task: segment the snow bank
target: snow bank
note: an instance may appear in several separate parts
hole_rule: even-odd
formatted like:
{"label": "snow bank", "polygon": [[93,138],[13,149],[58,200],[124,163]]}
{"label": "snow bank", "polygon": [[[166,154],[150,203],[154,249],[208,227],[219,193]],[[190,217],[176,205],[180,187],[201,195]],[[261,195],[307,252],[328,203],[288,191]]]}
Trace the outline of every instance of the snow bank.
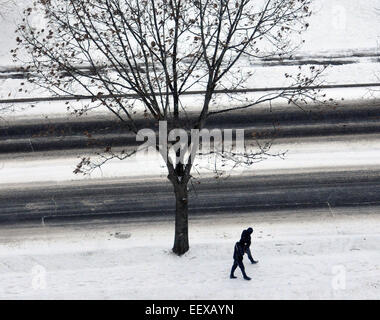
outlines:
{"label": "snow bank", "polygon": [[[0,239],[0,299],[230,299],[379,299],[380,255],[378,248],[380,237],[380,220],[376,212],[378,208],[332,209],[315,210],[311,212],[300,211],[278,212],[257,212],[237,217],[205,217],[201,220],[192,220],[190,224],[191,250],[181,258],[172,254],[170,250],[173,238],[173,222],[143,222],[101,226],[49,227],[33,229],[2,229]],[[244,258],[247,274],[253,278],[250,282],[243,280],[240,271],[236,270],[237,279],[229,280],[229,273],[232,262],[232,249],[242,230],[248,226],[253,226],[254,230],[252,251],[255,259],[259,260],[258,265],[251,265]]]}

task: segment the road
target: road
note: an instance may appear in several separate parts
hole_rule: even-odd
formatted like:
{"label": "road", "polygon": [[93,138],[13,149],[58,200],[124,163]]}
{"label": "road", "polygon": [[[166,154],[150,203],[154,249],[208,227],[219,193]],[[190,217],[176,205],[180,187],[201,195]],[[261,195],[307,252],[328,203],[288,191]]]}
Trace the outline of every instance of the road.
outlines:
{"label": "road", "polygon": [[[369,103],[347,102],[341,103],[339,107],[333,106],[310,106],[302,110],[293,106],[282,106],[271,109],[267,107],[261,107],[246,111],[215,115],[209,118],[206,127],[210,129],[218,128],[222,129],[231,128],[238,128],[245,129],[245,139],[251,139],[253,135],[257,138],[276,138],[313,137],[333,135],[380,133],[380,101]],[[68,153],[76,152],[81,149],[96,148],[100,146],[125,147],[137,146],[135,135],[116,121],[108,117],[97,116],[97,117],[70,118],[35,120],[24,120],[13,122],[2,122],[0,128],[0,157],[4,158],[10,153],[53,152],[59,150],[64,150]],[[138,128],[151,128],[157,130],[147,120],[139,119],[135,122]],[[188,119],[184,120],[184,127],[197,116],[190,113]]]}
{"label": "road", "polygon": [[[371,141],[365,134],[380,133],[380,102],[369,104],[347,103],[338,108],[321,106],[308,113],[296,108],[278,107],[271,111],[264,108],[227,115],[222,114],[209,119],[208,128],[245,128],[247,137],[252,138],[252,133],[258,133],[258,137],[275,137],[284,142],[300,142],[308,144],[313,140],[313,148],[318,148],[319,141],[327,141],[331,136],[340,137],[335,145],[320,152],[328,153],[339,147],[340,151],[331,160],[345,161],[344,156],[350,150],[351,162],[342,169],[343,164],[331,163],[332,167],[326,170],[327,156],[316,152],[310,157],[322,156],[324,168],[316,170],[302,170],[303,163],[293,165],[293,169],[285,173],[254,173],[232,177],[226,180],[202,179],[200,184],[190,185],[189,209],[191,215],[196,216],[212,213],[238,213],[266,209],[274,210],[286,208],[373,205],[380,203],[380,166],[376,162],[378,135],[372,135]],[[7,186],[3,180],[0,192],[0,223],[31,222],[36,224],[75,220],[94,220],[106,218],[136,219],[153,217],[172,218],[174,210],[174,196],[171,184],[165,178],[132,180],[127,178],[54,183],[38,182],[38,174],[34,183]],[[78,154],[88,147],[88,138],[82,134],[85,130],[104,143],[109,143],[115,146],[136,146],[135,138],[120,126],[114,126],[110,119],[87,118],[69,121],[65,119],[48,122],[16,121],[0,128],[0,158],[7,161],[14,158],[25,159],[25,169],[29,170],[27,160],[48,161],[55,157],[66,158],[71,154]],[[140,127],[149,126],[145,120],[139,120]],[[294,154],[292,162],[299,160],[300,155]],[[303,154],[303,161],[307,160],[307,149]],[[361,137],[356,144],[351,144],[357,137]],[[314,166],[318,166],[318,159],[313,159]],[[2,172],[6,180],[6,167]],[[360,168],[359,163],[367,165]],[[70,168],[63,169],[72,172]],[[372,163],[372,168],[367,167]]]}
{"label": "road", "polygon": [[[202,179],[200,184],[190,185],[189,209],[190,215],[199,216],[210,214],[227,213],[231,215],[258,210],[275,210],[287,208],[324,207],[370,205],[380,204],[380,170],[358,171],[321,172],[237,177],[231,177],[223,182],[215,179]],[[106,218],[133,219],[149,219],[154,216],[170,220],[174,215],[174,198],[172,186],[164,180],[158,180],[128,183],[121,180],[100,181],[65,183],[58,185],[46,185],[4,190],[0,193],[0,223],[27,222],[42,224],[76,221],[92,221]]]}

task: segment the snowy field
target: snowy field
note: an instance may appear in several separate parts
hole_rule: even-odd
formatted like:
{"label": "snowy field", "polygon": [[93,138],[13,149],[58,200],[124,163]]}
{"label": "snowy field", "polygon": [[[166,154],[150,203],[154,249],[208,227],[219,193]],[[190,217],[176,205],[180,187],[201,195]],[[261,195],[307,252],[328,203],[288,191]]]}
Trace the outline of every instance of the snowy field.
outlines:
{"label": "snowy field", "polygon": [[[311,9],[313,14],[310,20],[310,26],[308,30],[304,35],[305,43],[301,51],[306,52],[320,53],[349,51],[353,49],[378,49],[380,38],[380,24],[379,13],[380,5],[378,0],[314,0]],[[20,13],[26,6],[30,5],[30,0],[18,0],[9,2],[8,6],[3,6],[0,18],[0,27],[2,31],[0,39],[0,65],[5,66],[11,64],[12,60],[10,50],[15,47],[16,43],[15,38],[15,24],[21,20]]]}
{"label": "snowy field", "polygon": [[[314,0],[312,8],[313,14],[310,20],[310,27],[303,35],[305,43],[295,54],[298,60],[307,60],[323,63],[332,64],[324,74],[323,79],[326,84],[350,84],[379,82],[380,66],[377,59],[379,51],[380,31],[380,20],[377,0]],[[50,94],[38,88],[34,88],[27,84],[28,92],[18,92],[21,83],[26,81],[23,79],[12,79],[15,67],[20,66],[21,62],[13,63],[10,50],[16,46],[14,27],[20,19],[20,10],[30,2],[27,0],[22,0],[6,7],[0,21],[0,27],[3,32],[0,37],[0,99],[50,96]],[[284,73],[295,74],[299,72],[297,66],[281,65],[278,61],[272,65],[264,65],[259,61],[251,61],[247,63],[244,60],[244,65],[254,72],[254,76],[246,86],[253,88],[284,86],[289,84],[284,77]],[[20,112],[9,115],[11,117],[32,116],[42,116],[67,113],[65,103],[33,103],[34,108],[30,108],[26,105],[18,105],[14,106]],[[361,99],[370,97],[367,90],[361,90],[327,91],[328,96],[340,100],[340,97]],[[182,102],[191,109],[197,104],[197,98],[192,96],[188,98],[184,98]],[[223,99],[222,104],[230,104]],[[332,65],[337,61],[338,65]]]}
{"label": "snowy field", "polygon": [[[380,299],[380,254],[378,245],[380,240],[380,220],[377,214],[378,208],[368,208],[314,209],[311,213],[305,210],[276,212],[260,212],[232,217],[206,217],[201,220],[191,220],[190,227],[191,250],[182,257],[177,257],[171,253],[174,226],[172,221],[138,222],[85,226],[49,226],[34,228],[2,229],[0,233],[0,299],[216,299]],[[229,279],[233,246],[240,236],[242,229],[252,225],[254,229],[252,249],[254,258],[259,260],[258,265],[252,265],[244,258],[247,274],[252,277],[251,281],[244,281],[238,268],[235,273],[239,278],[233,280]]]}

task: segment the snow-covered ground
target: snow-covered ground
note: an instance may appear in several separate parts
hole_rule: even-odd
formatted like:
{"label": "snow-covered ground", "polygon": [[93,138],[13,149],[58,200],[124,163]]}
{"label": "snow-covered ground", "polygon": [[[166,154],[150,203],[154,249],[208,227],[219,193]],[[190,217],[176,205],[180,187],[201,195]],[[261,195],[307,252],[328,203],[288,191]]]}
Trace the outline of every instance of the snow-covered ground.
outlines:
{"label": "snow-covered ground", "polygon": [[[337,52],[348,51],[354,49],[377,49],[380,39],[380,19],[378,10],[380,6],[378,0],[313,0],[311,8],[313,12],[310,21],[310,26],[303,36],[305,43],[301,50],[304,52]],[[2,14],[0,17],[0,27],[2,31],[0,38],[0,65],[5,66],[10,65],[12,61],[10,50],[15,47],[16,43],[15,38],[15,26],[21,19],[20,11],[28,5],[30,5],[30,0],[19,0],[15,1],[9,0],[9,4],[2,7]]]}
{"label": "snow-covered ground", "polygon": [[[270,151],[273,155],[279,152],[287,152],[284,160],[277,157],[267,159],[248,167],[244,166],[237,167],[232,170],[232,166],[220,167],[218,168],[225,171],[225,175],[242,175],[289,173],[319,171],[357,169],[367,170],[380,168],[380,134],[366,134],[355,136],[338,136],[285,139],[276,139]],[[130,158],[122,161],[118,160],[112,160],[102,166],[102,170],[96,170],[90,176],[76,175],[73,172],[81,157],[86,156],[86,150],[79,150],[78,156],[68,155],[63,151],[55,152],[53,157],[42,153],[17,154],[10,157],[8,155],[0,157],[0,188],[9,188],[9,184],[32,183],[61,183],[65,181],[122,178],[130,181],[138,179],[167,178],[167,169],[164,162],[159,154],[155,153],[146,156],[141,152]],[[194,176],[198,178],[198,173],[204,176],[208,174],[214,174],[213,170],[215,164],[213,158],[207,158],[202,159],[198,157],[195,163]]]}
{"label": "snow-covered ground", "polygon": [[[342,61],[346,60],[345,64],[332,66],[325,72],[324,77],[326,84],[349,83],[366,83],[377,82],[380,71],[380,65],[376,59],[379,52],[380,28],[380,13],[376,10],[379,6],[377,0],[315,0],[312,7],[313,13],[310,23],[310,27],[304,35],[305,43],[295,55],[300,58],[328,63],[329,59]],[[12,62],[10,51],[15,45],[15,25],[20,19],[19,10],[30,2],[26,0],[22,0],[7,9],[0,20],[0,26],[3,31],[0,37],[0,99],[47,96],[51,94],[40,89],[33,88],[26,84],[29,92],[18,92],[21,83],[26,81],[22,79],[13,79],[6,77],[9,69],[18,65]],[[254,76],[246,86],[253,88],[284,86],[288,84],[284,76],[285,73],[293,74],[298,72],[297,66],[269,65],[263,66],[252,60],[247,66],[250,71],[254,71]],[[61,114],[66,112],[67,104],[55,102],[53,103],[32,103],[34,109],[25,104],[16,106],[19,112],[12,115],[17,117],[35,115],[44,116],[50,114]],[[352,98],[360,99],[368,95],[368,89],[361,90],[327,91],[330,96],[337,99],[343,97],[347,99]],[[190,108],[197,107],[197,97],[184,98],[183,104]],[[216,103],[219,108],[221,104],[231,104],[223,100]]]}
{"label": "snow-covered ground", "polygon": [[[380,253],[378,244],[380,240],[380,220],[377,214],[378,208],[364,208],[319,209],[309,212],[305,210],[274,212],[255,212],[234,217],[205,217],[200,220],[190,220],[190,234],[191,250],[182,257],[175,256],[170,250],[173,238],[173,221],[141,222],[86,226],[50,226],[34,228],[0,229],[0,299],[216,299],[380,299]],[[254,257],[260,261],[257,265],[252,265],[244,258],[247,274],[253,278],[249,282],[242,279],[240,271],[236,270],[237,280],[229,279],[233,247],[244,227],[253,226],[254,230],[252,250]]]}

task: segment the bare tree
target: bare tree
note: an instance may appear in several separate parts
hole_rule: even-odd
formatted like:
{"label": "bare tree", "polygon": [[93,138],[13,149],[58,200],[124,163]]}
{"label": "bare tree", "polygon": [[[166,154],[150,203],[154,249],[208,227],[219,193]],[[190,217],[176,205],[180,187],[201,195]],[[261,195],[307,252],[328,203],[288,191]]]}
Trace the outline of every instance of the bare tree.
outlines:
{"label": "bare tree", "polygon": [[[136,119],[136,99],[143,107],[145,117],[158,126],[159,121],[167,121],[166,133],[174,129],[185,129],[189,137],[185,147],[188,156],[181,156],[181,161],[174,160],[170,152],[174,150],[176,160],[180,155],[180,148],[175,139],[155,142],[155,147],[165,160],[169,179],[173,185],[176,202],[175,238],[173,252],[180,255],[189,250],[188,231],[188,187],[194,162],[197,145],[190,136],[190,129],[203,129],[209,117],[221,113],[251,108],[261,103],[283,98],[290,103],[300,104],[307,99],[315,99],[316,91],[310,87],[315,84],[322,70],[314,67],[309,68],[307,74],[285,75],[290,82],[290,89],[266,93],[259,97],[243,99],[229,108],[219,109],[212,104],[216,96],[229,95],[235,90],[244,91],[254,74],[250,71],[244,73],[242,67],[249,59],[276,58],[289,57],[300,41],[291,41],[308,27],[307,18],[311,15],[310,0],[90,0],[41,0],[25,10],[25,20],[18,28],[19,35],[17,39],[19,46],[13,54],[18,54],[20,48],[27,49],[30,59],[25,61],[30,82],[46,88],[57,95],[88,95],[92,97],[91,109],[100,106],[105,107],[130,130],[138,135],[139,129]],[[125,159],[130,153],[122,152],[117,154],[108,148],[96,165],[88,158],[83,159],[75,172],[81,172],[99,166],[113,158]],[[187,118],[188,110],[182,102],[185,95],[194,90],[203,92],[202,99],[196,118]],[[265,145],[256,152],[249,152],[238,155],[225,150],[219,153],[226,158],[253,163],[268,152],[269,146]],[[29,18],[42,11],[45,23],[40,25],[33,24]],[[76,110],[81,113],[89,110]]]}

